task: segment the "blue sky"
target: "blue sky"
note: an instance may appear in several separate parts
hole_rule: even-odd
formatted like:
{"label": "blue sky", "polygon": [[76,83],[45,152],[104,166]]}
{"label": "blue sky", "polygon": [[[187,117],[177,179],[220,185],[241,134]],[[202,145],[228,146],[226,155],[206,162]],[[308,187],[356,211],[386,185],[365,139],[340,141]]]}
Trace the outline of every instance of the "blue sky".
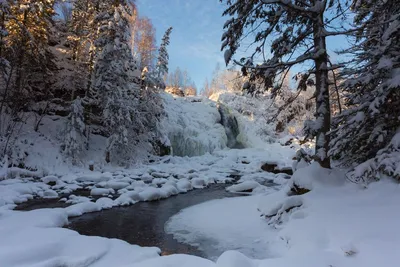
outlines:
{"label": "blue sky", "polygon": [[220,41],[223,30],[223,25],[226,19],[220,16],[224,9],[223,5],[217,0],[137,0],[139,16],[146,16],[151,19],[156,29],[157,37],[157,42],[159,43],[166,29],[170,26],[174,27],[171,37],[171,43],[169,49],[170,60],[169,65],[170,70],[174,70],[178,66],[182,69],[187,69],[191,77],[200,91],[206,78],[210,79],[213,71],[218,61],[223,68],[223,54],[220,50],[221,43]]}
{"label": "blue sky", "polygon": [[[157,42],[159,43],[166,29],[170,26],[174,27],[171,37],[171,43],[169,49],[170,60],[169,65],[170,70],[174,70],[178,65],[182,70],[187,69],[192,79],[196,84],[199,92],[200,91],[207,77],[209,81],[218,62],[221,68],[225,67],[223,56],[223,52],[220,51],[221,41],[221,36],[223,32],[223,25],[228,18],[221,15],[225,7],[217,0],[137,0],[139,16],[146,16],[151,19],[156,29],[157,37]],[[333,62],[337,62],[338,57],[333,51],[338,49],[342,49],[346,47],[348,43],[344,37],[332,37],[327,40],[330,55]],[[292,70],[295,72],[301,70],[301,66],[298,66]]]}

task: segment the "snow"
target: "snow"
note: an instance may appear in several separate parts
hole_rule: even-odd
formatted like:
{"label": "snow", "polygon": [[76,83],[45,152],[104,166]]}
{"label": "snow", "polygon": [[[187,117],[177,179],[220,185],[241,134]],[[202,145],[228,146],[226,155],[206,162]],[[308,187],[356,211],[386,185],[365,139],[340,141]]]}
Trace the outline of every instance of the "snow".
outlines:
{"label": "snow", "polygon": [[332,186],[337,185],[335,186],[343,185],[345,181],[346,177],[345,178],[345,173],[335,169],[327,169],[321,168],[317,162],[313,162],[310,166],[307,166],[303,168],[298,168],[296,172],[293,174],[291,182],[299,187],[311,190],[315,188],[315,187],[319,187],[328,185]]}
{"label": "snow", "polygon": [[130,184],[126,182],[120,181],[110,181],[108,182],[107,182],[105,186],[106,188],[110,188],[116,190],[117,190],[128,187]]}
{"label": "snow", "polygon": [[96,204],[100,206],[103,209],[108,209],[113,207],[114,205],[115,207],[115,203],[112,199],[105,197],[101,197],[103,198],[99,198],[96,202]]}
{"label": "snow", "polygon": [[254,181],[245,181],[241,183],[238,183],[240,184],[230,186],[226,188],[227,191],[232,192],[244,192],[249,190],[251,191],[260,186],[261,186],[258,182]]}
{"label": "snow", "polygon": [[198,178],[193,178],[191,181],[193,187],[196,188],[201,189],[205,187],[206,185],[206,183],[204,179]]}
{"label": "snow", "polygon": [[206,256],[215,259],[223,252],[227,250],[237,250],[250,257],[261,258],[269,257],[267,246],[267,238],[271,231],[267,223],[261,219],[257,210],[257,205],[260,200],[260,196],[252,196],[250,197],[241,197],[210,201],[185,209],[176,215],[172,217],[166,225],[166,232],[173,234],[178,241],[190,244],[196,246],[200,245],[200,249],[205,252]]}
{"label": "snow", "polygon": [[[290,147],[271,142],[279,141],[286,143],[287,139],[279,139],[270,133],[272,126],[262,132],[263,116],[269,111],[255,100],[243,104],[242,97],[229,94],[219,94],[218,101],[230,107],[229,111],[237,117],[241,134],[238,138],[245,145],[245,149],[226,149],[227,138],[223,126],[219,124],[220,117],[215,101],[191,102],[191,98],[174,98],[168,95],[163,96],[168,116],[162,123],[176,155],[182,153],[183,157],[173,156],[158,158],[152,164],[138,164],[133,168],[119,168],[101,163],[103,155],[101,145],[106,139],[93,135],[94,150],[83,158],[93,160],[96,171],[89,171],[85,164],[72,168],[66,164],[55,141],[62,120],[53,122],[53,127],[42,127],[40,131],[46,136],[54,136],[47,139],[34,133],[20,135],[28,140],[37,140],[37,145],[31,147],[29,141],[24,149],[29,155],[26,159],[27,166],[44,166],[33,172],[4,168],[0,179],[18,177],[0,182],[0,266],[152,266],[279,267],[295,266],[306,267],[336,266],[345,267],[356,267],[397,266],[400,236],[399,185],[384,179],[365,188],[347,182],[343,171],[322,169],[316,164],[299,163],[291,179],[286,174],[273,174],[261,170],[262,163],[274,161],[279,169],[292,168],[295,149],[301,147],[295,143]],[[115,207],[134,204],[140,201],[158,200],[191,190],[205,190],[210,183],[235,183],[226,189],[231,192],[253,191],[244,196],[211,201],[187,208],[171,218],[166,226],[166,231],[182,242],[199,247],[210,260],[187,255],[159,256],[160,249],[135,246],[120,240],[85,236],[61,227],[68,224],[68,218]],[[12,210],[17,204],[36,198],[61,198],[70,207],[22,212]],[[312,190],[301,196],[289,195],[290,188],[294,185]],[[398,147],[398,140],[393,140],[393,146]],[[83,197],[76,190],[87,192]],[[44,123],[49,124],[50,118],[45,118]],[[360,113],[357,120],[363,119]]]}
{"label": "snow", "polygon": [[184,178],[182,179],[180,179],[177,183],[177,187],[179,191],[184,193],[193,189],[193,187],[189,180]]}
{"label": "snow", "polygon": [[[232,267],[239,266],[262,267],[272,266],[282,267],[293,266],[312,267],[329,266],[354,267],[397,266],[397,252],[400,248],[400,231],[397,226],[400,221],[400,186],[386,179],[371,184],[366,188],[347,182],[343,173],[337,170],[325,170],[314,164],[300,166],[290,180],[286,175],[264,172],[260,168],[264,162],[276,162],[280,168],[292,166],[294,153],[293,149],[275,144],[267,144],[264,149],[249,148],[240,150],[224,150],[197,157],[169,157],[149,165],[139,165],[134,169],[116,170],[108,172],[78,172],[60,176],[45,176],[41,179],[23,178],[0,181],[0,262],[5,266],[128,266],[199,266]],[[121,205],[130,205],[140,201],[149,201],[161,199],[199,187],[204,188],[210,183],[232,181],[231,175],[239,175],[239,181],[226,189],[235,192],[252,189],[251,195],[209,201],[183,210],[171,218],[166,225],[166,231],[182,242],[199,247],[210,260],[187,255],[159,256],[159,249],[139,247],[120,240],[85,236],[61,227],[68,224],[68,218]],[[116,198],[102,197],[96,200],[89,196],[70,195],[65,201],[72,205],[65,208],[45,209],[23,212],[10,210],[17,204],[35,197],[56,194],[78,188],[90,189],[91,196],[96,191],[107,196],[114,192]],[[290,188],[294,184],[312,190],[304,195],[288,195]],[[153,173],[162,173],[165,178],[154,178]],[[52,187],[48,182],[56,182]]]}
{"label": "snow", "polygon": [[[310,267],[325,266],[342,266],[346,267],[363,266],[395,266],[397,261],[397,252],[400,248],[400,231],[396,225],[400,222],[400,212],[397,207],[400,200],[400,185],[386,180],[371,185],[365,190],[351,183],[314,188],[311,192],[301,196],[287,196],[287,186],[275,193],[270,194],[209,201],[186,209],[171,218],[166,227],[167,232],[172,234],[180,241],[197,246],[216,262],[216,266],[306,266]],[[263,216],[275,212],[282,213],[279,221]],[[287,207],[301,206],[286,212]],[[226,250],[236,250],[224,252]]]}
{"label": "snow", "polygon": [[93,182],[98,182],[107,181],[113,178],[111,173],[98,173],[94,172],[96,173],[89,173],[81,176],[76,179],[79,182],[88,182],[86,181]]}
{"label": "snow", "polygon": [[66,212],[68,216],[69,217],[73,217],[82,215],[82,214],[96,211],[100,211],[102,208],[101,203],[86,202],[82,202],[68,207],[66,208]]}
{"label": "snow", "polygon": [[227,143],[227,138],[223,126],[219,123],[220,117],[215,103],[206,99],[201,99],[201,102],[191,102],[191,98],[176,98],[166,93],[162,95],[167,116],[162,122],[162,129],[167,135],[172,146],[173,154],[179,156],[196,156],[201,155],[225,148]]}
{"label": "snow", "polygon": [[91,188],[90,195],[95,196],[108,195],[114,193],[114,190],[111,188],[93,188],[92,190]]}
{"label": "snow", "polygon": [[54,227],[59,227],[67,223],[67,215],[63,209],[45,209],[36,211],[24,212],[2,212],[0,218],[0,233],[2,237],[7,236],[7,238],[0,238],[0,261],[3,266],[94,266],[99,267],[104,266],[123,266],[129,264],[137,263],[150,258],[158,257],[159,249],[155,248],[142,248],[119,240],[96,237],[81,236],[75,232],[70,230]]}
{"label": "snow", "polygon": [[160,189],[151,187],[146,188],[146,189],[139,193],[139,198],[145,201],[157,200],[162,198]]}

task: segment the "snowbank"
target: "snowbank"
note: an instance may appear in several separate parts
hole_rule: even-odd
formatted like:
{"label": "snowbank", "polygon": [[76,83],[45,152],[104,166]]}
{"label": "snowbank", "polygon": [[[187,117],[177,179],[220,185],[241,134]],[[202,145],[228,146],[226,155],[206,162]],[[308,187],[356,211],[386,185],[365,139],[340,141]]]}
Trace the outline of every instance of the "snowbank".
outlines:
{"label": "snowbank", "polygon": [[[212,258],[217,259],[216,266],[254,266],[261,267],[276,266],[280,267],[295,266],[310,267],[331,266],[356,267],[397,266],[400,235],[398,224],[400,220],[400,211],[398,207],[400,200],[400,185],[390,181],[382,181],[371,185],[366,190],[352,184],[318,187],[303,196],[288,197],[286,188],[270,195],[232,198],[211,201],[188,208],[171,218],[166,227],[167,232],[172,234],[180,241],[197,246]],[[292,205],[301,205],[300,207],[286,212],[279,222],[275,221],[271,223],[270,218],[260,217],[257,207],[264,215],[275,207],[275,212],[279,212],[276,207],[280,206],[281,211]],[[223,251],[228,249],[233,251],[227,251],[220,255]],[[251,260],[257,258],[263,260]]]}
{"label": "snowbank", "polygon": [[251,192],[258,187],[262,186],[257,182],[255,181],[244,181],[244,182],[234,185],[227,187],[226,190],[230,192]]}
{"label": "snowbank", "polygon": [[67,214],[65,210],[61,209],[46,209],[27,212],[22,212],[4,211],[0,212],[0,234],[2,237],[0,240],[0,261],[2,266],[94,266],[98,267],[121,266],[138,263],[144,260],[158,257],[159,252],[159,248],[144,248],[129,244],[121,240],[96,237],[81,236],[75,232],[70,230],[54,227],[59,227],[67,223]]}
{"label": "snowbank", "polygon": [[264,220],[260,219],[259,213],[256,208],[261,196],[252,196],[250,197],[241,197],[210,201],[185,209],[170,219],[165,228],[166,232],[174,235],[174,238],[181,242],[187,243],[191,245],[198,246],[209,258],[216,259],[226,250],[237,250],[243,253],[249,257],[262,259],[270,256],[268,249],[268,236],[272,235],[272,230]]}

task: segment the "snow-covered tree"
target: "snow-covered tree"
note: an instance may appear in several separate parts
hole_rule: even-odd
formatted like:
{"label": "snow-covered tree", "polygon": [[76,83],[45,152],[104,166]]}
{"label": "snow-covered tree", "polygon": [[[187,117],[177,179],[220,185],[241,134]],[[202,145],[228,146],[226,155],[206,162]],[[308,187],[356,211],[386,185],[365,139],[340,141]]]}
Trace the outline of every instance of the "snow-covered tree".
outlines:
{"label": "snow-covered tree", "polygon": [[168,65],[169,57],[167,48],[169,45],[170,41],[169,41],[172,30],[172,27],[169,27],[165,32],[163,38],[162,38],[160,47],[158,51],[157,70],[158,76],[159,78],[164,77],[165,74],[168,74]]}
{"label": "snow-covered tree", "polygon": [[170,35],[172,31],[172,27],[169,27],[166,31],[162,39],[161,45],[160,45],[157,63],[156,70],[158,77],[159,80],[162,80],[165,75],[168,74],[168,65],[169,57],[167,48],[170,43]]}
{"label": "snow-covered tree", "polygon": [[83,108],[81,99],[79,97],[73,101],[70,108],[71,109],[68,118],[65,131],[64,146],[64,151],[67,155],[71,157],[74,163],[75,163],[79,156],[79,155],[85,147],[86,138],[85,137],[85,126],[83,114],[84,110]]}
{"label": "snow-covered tree", "polygon": [[19,96],[30,94],[28,99],[33,100],[36,98],[40,99],[48,96],[48,92],[43,91],[49,83],[50,71],[53,67],[52,56],[48,47],[48,41],[52,17],[55,13],[54,6],[54,0],[17,0],[15,1],[6,1],[9,5],[9,18],[6,24],[7,35],[4,39],[5,43],[5,51],[8,60],[13,67],[14,73],[13,86]]}
{"label": "snow-covered tree", "polygon": [[[94,41],[98,38],[99,32],[98,30],[100,21],[99,18],[99,14],[104,14],[109,7],[110,1],[92,0],[74,0],[73,3],[72,16],[70,26],[70,33],[68,37],[72,50],[72,59],[82,64],[77,66],[81,68],[79,71],[83,72],[87,78],[93,75],[95,58],[99,50]],[[89,91],[91,87],[92,78],[86,80],[84,87],[87,95],[83,102],[87,103],[93,101],[90,97]]]}
{"label": "snow-covered tree", "polygon": [[[339,32],[333,30],[339,19],[343,19],[346,8],[346,1],[310,0],[295,1],[281,0],[268,1],[264,0],[245,1],[241,0],[220,0],[228,4],[227,8],[223,14],[230,17],[224,25],[226,30],[222,37],[225,60],[227,64],[232,61],[233,56],[247,36],[255,36],[251,43],[254,50],[251,56],[234,62],[242,68],[242,72],[250,77],[246,87],[251,86],[252,82],[262,78],[265,89],[272,89],[273,95],[278,93],[282,83],[279,79],[284,78],[286,73],[295,65],[302,64],[309,64],[312,68],[303,74],[299,82],[301,86],[306,85],[310,75],[315,75],[316,99],[316,110],[315,121],[308,124],[311,134],[316,137],[315,157],[322,167],[330,168],[330,159],[328,155],[329,145],[329,134],[331,121],[329,97],[329,80],[328,76],[329,64],[326,42],[326,37],[347,33],[348,31]],[[265,53],[269,47],[271,53]]]}
{"label": "snow-covered tree", "polygon": [[390,153],[396,160],[398,153],[398,132],[400,117],[400,5],[395,1],[381,1],[353,0],[353,8],[356,13],[355,22],[362,29],[356,33],[358,40],[356,46],[347,51],[354,56],[354,60],[348,63],[349,67],[342,72],[342,77],[347,80],[341,86],[345,94],[345,104],[347,109],[337,116],[334,121],[337,128],[333,133],[331,154],[348,165],[363,163],[361,172],[359,167],[354,178],[376,178],[389,165],[394,168],[388,159]]}
{"label": "snow-covered tree", "polygon": [[140,93],[140,77],[130,48],[131,36],[130,26],[128,22],[128,17],[131,11],[127,1],[110,1],[107,3],[102,3],[109,7],[96,18],[99,22],[99,36],[96,41],[95,44],[99,52],[96,58],[93,78],[91,90],[91,94],[102,111],[101,119],[108,138],[106,152],[106,161],[110,161],[113,154],[115,161],[125,161],[129,158],[134,147],[139,141],[140,135],[144,133],[144,127],[137,109]]}

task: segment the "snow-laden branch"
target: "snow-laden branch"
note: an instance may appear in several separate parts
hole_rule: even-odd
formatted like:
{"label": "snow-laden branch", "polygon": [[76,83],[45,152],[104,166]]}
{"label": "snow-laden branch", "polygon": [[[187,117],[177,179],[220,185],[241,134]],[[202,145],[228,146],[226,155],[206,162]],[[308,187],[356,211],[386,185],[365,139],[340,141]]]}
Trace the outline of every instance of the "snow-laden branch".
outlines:
{"label": "snow-laden branch", "polygon": [[277,4],[285,7],[295,11],[303,13],[310,14],[320,13],[321,11],[325,6],[325,1],[316,1],[316,2],[313,6],[307,5],[305,5],[309,7],[302,7],[292,3],[290,0],[262,0],[262,3],[267,4]]}
{"label": "snow-laden branch", "polygon": [[304,54],[298,57],[294,60],[292,61],[282,62],[274,64],[269,65],[264,63],[265,64],[254,66],[250,66],[246,64],[243,64],[235,60],[234,63],[240,66],[252,69],[273,69],[283,67],[288,67],[304,62],[308,60],[313,60],[319,56],[323,51],[321,50],[317,50],[319,51],[316,51]]}

